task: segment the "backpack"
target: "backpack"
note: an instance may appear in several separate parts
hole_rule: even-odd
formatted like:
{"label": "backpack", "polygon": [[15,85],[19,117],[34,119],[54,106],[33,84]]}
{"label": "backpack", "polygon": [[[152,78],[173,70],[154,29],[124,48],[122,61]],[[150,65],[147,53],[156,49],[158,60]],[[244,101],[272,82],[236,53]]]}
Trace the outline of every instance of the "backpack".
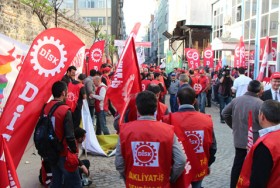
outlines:
{"label": "backpack", "polygon": [[39,119],[36,125],[34,133],[34,137],[33,137],[36,149],[38,150],[38,154],[42,157],[44,161],[48,161],[51,165],[55,165],[58,161],[60,152],[63,148],[62,144],[63,138],[60,142],[56,135],[54,129],[53,124],[51,120],[51,118],[54,112],[62,103],[58,102],[58,103],[54,104],[50,111],[48,115],[44,115],[44,109],[46,105],[46,103],[43,108]]}

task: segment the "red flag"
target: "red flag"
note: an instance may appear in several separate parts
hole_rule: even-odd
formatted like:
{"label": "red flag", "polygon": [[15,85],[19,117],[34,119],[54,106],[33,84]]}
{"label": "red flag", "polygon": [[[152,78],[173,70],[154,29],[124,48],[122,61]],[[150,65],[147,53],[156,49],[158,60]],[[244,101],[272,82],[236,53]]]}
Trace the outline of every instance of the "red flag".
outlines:
{"label": "red flag", "polygon": [[130,35],[129,39],[128,39],[125,47],[118,64],[117,64],[115,73],[113,77],[111,86],[107,89],[107,96],[111,101],[121,116],[120,118],[120,122],[122,122],[123,115],[125,111],[126,107],[129,102],[131,98],[135,97],[137,93],[141,91],[141,82],[139,68],[137,60],[137,56],[136,54],[134,40],[132,35]]}
{"label": "red flag", "polygon": [[253,132],[252,127],[253,123],[252,112],[251,109],[248,113],[248,136],[247,149],[247,153],[248,153],[253,145]]}
{"label": "red flag", "polygon": [[100,67],[102,63],[103,51],[104,53],[105,40],[101,40],[94,43],[90,49],[89,54],[88,72],[93,69],[98,70],[100,70]]}
{"label": "red flag", "polygon": [[13,157],[14,164],[17,167],[27,144],[33,131],[44,103],[48,101],[51,96],[51,88],[54,82],[61,79],[71,63],[75,62],[81,51],[84,50],[84,45],[82,41],[72,33],[64,29],[58,28],[53,28],[44,31],[36,37],[32,44],[23,64],[13,88],[5,106],[3,113],[0,120],[0,132],[7,141],[7,144]]}
{"label": "red flag", "polygon": [[86,74],[88,77],[89,73],[88,67],[89,55],[89,49],[85,49],[84,64],[82,73]]}
{"label": "red flag", "polygon": [[8,187],[16,187],[20,188],[20,185],[16,171],[13,161],[5,140],[1,134],[0,137],[0,178],[1,176],[0,186],[1,188]]}
{"label": "red flag", "polygon": [[207,47],[206,49],[205,47],[204,54],[203,53],[204,57],[203,59],[204,61],[204,67],[208,66],[210,68],[214,68],[213,57],[214,59],[214,54],[212,49],[210,48],[212,47]]}
{"label": "red flag", "polygon": [[271,49],[271,39],[268,37],[266,37],[266,41],[264,49],[264,53],[263,54],[261,66],[259,72],[257,79],[258,81],[262,81],[264,76],[264,71],[266,67],[268,62],[269,56]]}
{"label": "red flag", "polygon": [[192,69],[195,69],[199,67],[200,65],[200,60],[198,51],[195,49],[185,48],[185,51],[186,57],[188,61],[188,67]]}
{"label": "red flag", "polygon": [[240,37],[240,41],[238,45],[237,45],[235,49],[234,60],[234,67],[244,67],[245,65],[245,46],[243,41],[243,37]]}
{"label": "red flag", "polygon": [[[137,22],[134,26],[131,32],[131,34],[132,34],[135,39],[137,35],[140,28],[141,24],[140,22]],[[134,45],[135,45],[135,44],[134,43]]]}

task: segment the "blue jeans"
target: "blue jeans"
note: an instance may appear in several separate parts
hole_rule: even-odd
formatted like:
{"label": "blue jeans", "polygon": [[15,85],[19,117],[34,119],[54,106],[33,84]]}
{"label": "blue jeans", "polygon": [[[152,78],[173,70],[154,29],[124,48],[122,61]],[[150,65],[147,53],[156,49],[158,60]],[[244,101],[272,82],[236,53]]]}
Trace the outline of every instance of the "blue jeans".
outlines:
{"label": "blue jeans", "polygon": [[220,94],[218,94],[218,96],[220,107],[220,117],[222,121],[223,119],[223,118],[221,114],[223,109],[224,109],[225,106],[231,102],[231,96],[224,96]]}
{"label": "blue jeans", "polygon": [[102,131],[104,135],[108,135],[110,134],[107,126],[106,125],[106,115],[104,110],[101,110],[101,112],[95,114],[97,114],[96,130],[96,135],[101,135]]}
{"label": "blue jeans", "polygon": [[176,98],[176,94],[170,94],[170,108],[171,112],[175,112],[178,111],[178,106]]}
{"label": "blue jeans", "polygon": [[205,113],[205,109],[206,99],[206,92],[203,92],[199,94],[198,97],[199,109],[201,113]]}
{"label": "blue jeans", "polygon": [[79,174],[79,170],[77,167],[76,171],[72,172],[68,172],[64,167],[65,157],[60,157],[57,165],[53,166],[51,166],[52,174],[51,188],[64,188],[62,187],[69,188],[82,188],[82,184],[81,179]]}
{"label": "blue jeans", "polygon": [[192,188],[201,188],[202,183],[202,179],[201,181],[191,182]]}

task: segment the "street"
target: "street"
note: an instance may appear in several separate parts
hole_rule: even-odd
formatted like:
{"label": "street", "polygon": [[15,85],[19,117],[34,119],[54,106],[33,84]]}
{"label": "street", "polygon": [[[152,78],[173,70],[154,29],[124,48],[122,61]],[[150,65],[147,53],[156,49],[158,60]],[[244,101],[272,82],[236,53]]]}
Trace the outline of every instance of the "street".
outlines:
{"label": "street", "polygon": [[[221,124],[219,116],[219,108],[213,104],[211,108],[206,108],[206,113],[210,114],[213,119],[218,149],[216,155],[216,160],[211,167],[211,172],[209,176],[204,179],[202,186],[205,188],[225,188],[229,187],[230,181],[230,172],[233,160],[234,154],[233,140],[231,130],[226,124]],[[115,168],[114,163],[114,157],[105,157],[88,155],[88,159],[89,159],[91,163],[90,172],[90,179],[94,182],[90,187],[102,188],[115,187],[125,187],[124,184]],[[38,181],[38,177],[40,165],[40,158],[38,154],[36,155],[32,154],[36,152],[35,147],[31,145],[33,145],[33,141],[31,138],[30,140],[23,157],[18,167],[17,171],[18,175],[22,188],[33,188],[42,187]],[[112,123],[112,117],[111,116],[107,119],[110,130],[113,134],[114,130]],[[81,156],[84,158],[85,156]]]}

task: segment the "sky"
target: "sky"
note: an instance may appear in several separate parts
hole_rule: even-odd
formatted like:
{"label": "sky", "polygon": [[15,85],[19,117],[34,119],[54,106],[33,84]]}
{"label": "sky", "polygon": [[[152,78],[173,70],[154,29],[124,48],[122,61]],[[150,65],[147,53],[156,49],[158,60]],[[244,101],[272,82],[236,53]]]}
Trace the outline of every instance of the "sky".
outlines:
{"label": "sky", "polygon": [[147,26],[150,20],[151,16],[154,12],[154,6],[155,8],[154,0],[124,0],[123,13],[124,11],[124,18],[126,26],[126,32],[128,36],[130,32],[131,31],[135,24],[135,23],[140,22],[141,24],[141,26],[137,36],[136,41],[141,41],[142,37],[146,34],[145,26]]}

